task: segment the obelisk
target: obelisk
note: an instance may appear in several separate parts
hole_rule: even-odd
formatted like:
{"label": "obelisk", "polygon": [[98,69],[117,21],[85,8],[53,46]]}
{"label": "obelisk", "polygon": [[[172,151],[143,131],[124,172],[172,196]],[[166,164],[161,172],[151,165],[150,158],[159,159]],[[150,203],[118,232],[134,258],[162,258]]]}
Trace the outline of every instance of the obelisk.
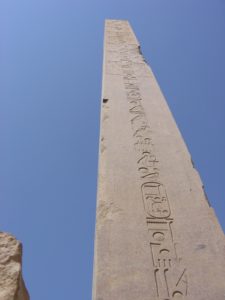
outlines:
{"label": "obelisk", "polygon": [[105,26],[104,52],[99,160],[94,269],[93,288],[93,300],[172,300],[176,299],[203,300],[225,300],[225,238],[212,208],[207,201],[199,174],[193,166],[190,155],[150,67],[143,58],[138,41],[127,21],[107,20]]}

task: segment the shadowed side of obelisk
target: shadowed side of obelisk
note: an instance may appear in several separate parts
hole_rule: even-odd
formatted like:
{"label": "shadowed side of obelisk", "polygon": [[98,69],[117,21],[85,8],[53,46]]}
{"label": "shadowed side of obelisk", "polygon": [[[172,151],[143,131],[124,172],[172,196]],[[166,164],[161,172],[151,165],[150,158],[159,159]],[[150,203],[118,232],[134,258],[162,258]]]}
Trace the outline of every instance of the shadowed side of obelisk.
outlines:
{"label": "shadowed side of obelisk", "polygon": [[96,223],[94,274],[93,287],[93,300],[154,300],[185,299],[202,300],[225,299],[225,284],[223,279],[225,274],[225,242],[223,233],[211,208],[205,198],[201,180],[197,172],[193,167],[189,153],[152,72],[142,56],[139,44],[127,21],[107,20],[105,27],[104,53],[99,161],[99,168]]}

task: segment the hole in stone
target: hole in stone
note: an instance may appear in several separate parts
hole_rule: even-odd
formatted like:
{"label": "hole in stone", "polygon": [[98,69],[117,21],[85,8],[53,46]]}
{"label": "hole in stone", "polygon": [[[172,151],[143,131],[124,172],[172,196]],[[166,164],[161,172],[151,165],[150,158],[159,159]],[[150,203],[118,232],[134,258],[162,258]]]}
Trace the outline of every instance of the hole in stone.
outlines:
{"label": "hole in stone", "polygon": [[103,99],[103,103],[107,103],[108,101],[108,99],[104,98]]}

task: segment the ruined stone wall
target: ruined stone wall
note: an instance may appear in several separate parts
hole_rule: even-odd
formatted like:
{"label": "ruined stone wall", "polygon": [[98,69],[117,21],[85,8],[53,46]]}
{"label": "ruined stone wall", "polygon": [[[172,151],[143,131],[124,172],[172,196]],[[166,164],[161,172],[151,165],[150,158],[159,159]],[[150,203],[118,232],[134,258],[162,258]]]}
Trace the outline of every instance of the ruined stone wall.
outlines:
{"label": "ruined stone wall", "polygon": [[28,300],[30,299],[22,277],[22,245],[16,238],[11,235],[7,233],[0,232],[0,300]]}

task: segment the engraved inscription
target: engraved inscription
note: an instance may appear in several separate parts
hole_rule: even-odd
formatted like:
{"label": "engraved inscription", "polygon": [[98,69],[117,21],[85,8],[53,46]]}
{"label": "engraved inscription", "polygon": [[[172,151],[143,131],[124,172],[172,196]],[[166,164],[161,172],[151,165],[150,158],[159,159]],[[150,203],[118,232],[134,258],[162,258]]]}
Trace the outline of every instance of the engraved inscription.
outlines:
{"label": "engraved inscription", "polygon": [[142,189],[144,204],[145,210],[148,215],[148,216],[156,218],[168,218],[170,215],[170,210],[168,201],[166,193],[164,188],[163,185],[157,182],[147,182],[142,185]]}
{"label": "engraved inscription", "polygon": [[[130,118],[130,122],[132,130],[134,151],[136,152],[137,171],[139,175],[140,185],[143,201],[144,210],[146,214],[146,220],[148,232],[150,253],[152,258],[152,265],[155,281],[157,297],[161,300],[187,299],[188,291],[188,280],[187,271],[182,263],[182,259],[178,257],[176,248],[177,244],[174,240],[172,227],[174,220],[166,190],[165,184],[161,181],[160,174],[159,160],[157,157],[152,138],[152,133],[142,103],[142,96],[139,87],[137,76],[140,76],[140,68],[145,74],[146,65],[134,38],[132,33],[129,29],[128,25],[118,21],[110,21],[107,26],[110,33],[107,43],[108,51],[113,50],[112,57],[116,58],[116,66],[115,70],[117,74],[121,74],[125,90]],[[112,64],[109,60],[106,64]]]}

